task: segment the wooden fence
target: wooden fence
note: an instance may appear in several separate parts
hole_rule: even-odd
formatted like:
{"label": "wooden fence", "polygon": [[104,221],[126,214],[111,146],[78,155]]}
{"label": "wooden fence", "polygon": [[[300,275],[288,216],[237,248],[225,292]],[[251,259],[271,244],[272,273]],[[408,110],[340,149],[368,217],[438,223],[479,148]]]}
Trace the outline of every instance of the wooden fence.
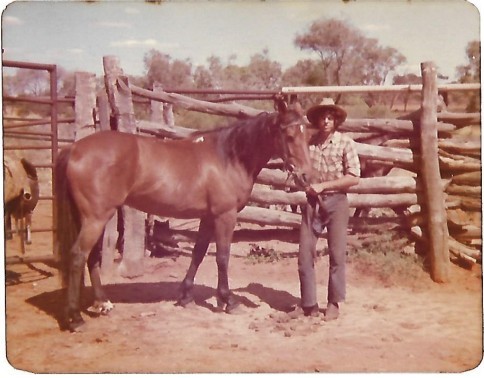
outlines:
{"label": "wooden fence", "polygon": [[[469,216],[481,220],[481,167],[480,138],[461,137],[455,130],[467,125],[480,124],[480,113],[467,114],[463,113],[437,112],[439,90],[479,90],[479,84],[437,86],[435,68],[432,63],[422,63],[423,86],[375,87],[299,87],[283,88],[281,92],[290,96],[299,93],[360,93],[368,91],[418,91],[422,93],[422,109],[398,119],[348,119],[339,129],[350,134],[357,143],[358,154],[363,163],[386,168],[398,168],[404,174],[375,177],[363,177],[357,186],[351,188],[348,195],[351,207],[361,209],[394,208],[394,214],[382,216],[363,216],[350,218],[350,226],[353,231],[363,227],[394,227],[406,231],[410,240],[424,244],[431,262],[430,272],[434,281],[443,282],[448,281],[448,263],[450,259],[474,263],[482,261],[481,247],[482,242],[480,222],[468,222]],[[226,104],[197,100],[180,94],[164,92],[158,85],[151,91],[130,84],[116,57],[104,57],[105,87],[97,91],[95,75],[83,72],[76,73],[75,124],[76,139],[102,129],[115,129],[120,131],[147,134],[162,138],[184,138],[194,130],[175,125],[172,107],[231,117],[246,117],[258,114],[260,110],[234,103]],[[282,237],[300,225],[300,214],[289,209],[305,203],[305,194],[293,188],[288,191],[286,177],[275,160],[259,175],[248,206],[240,212],[238,221],[270,226],[270,238]],[[127,277],[141,274],[143,269],[141,261],[144,251],[146,215],[123,207],[126,230],[123,260],[120,272]],[[116,218],[108,223],[104,239],[103,258],[104,266],[109,269],[116,244]],[[133,100],[141,98],[151,103],[151,120],[135,120]]]}
{"label": "wooden fence", "polygon": [[[351,188],[348,195],[351,208],[390,208],[395,210],[395,215],[382,217],[367,217],[351,218],[350,225],[354,230],[359,226],[386,223],[407,231],[409,238],[425,244],[430,258],[432,278],[439,283],[448,281],[448,264],[450,259],[464,260],[472,263],[481,262],[481,226],[454,217],[456,209],[481,216],[481,178],[480,139],[457,137],[454,130],[465,125],[480,124],[480,114],[437,112],[438,96],[435,66],[431,63],[422,63],[423,85],[413,88],[406,86],[397,89],[402,91],[417,90],[422,91],[422,105],[420,110],[399,119],[348,119],[339,129],[350,134],[357,143],[358,154],[364,163],[390,168],[400,168],[404,175],[362,178],[357,186]],[[95,96],[95,81],[79,78],[76,94],[76,115],[81,108],[85,116],[76,118],[78,134],[81,138],[89,128],[91,133],[98,129],[115,129],[127,132],[140,132],[162,138],[184,138],[194,130],[175,125],[172,106],[190,110],[231,117],[245,117],[259,114],[259,110],[236,104],[213,103],[194,99],[183,95],[164,92],[159,86],[150,91],[130,84],[116,57],[104,57],[105,89]],[[305,194],[294,188],[287,190],[286,175],[276,168],[278,162],[272,162],[259,175],[248,206],[239,213],[239,221],[285,228],[294,228],[300,225],[300,214],[288,210],[290,206],[305,204]],[[129,218],[126,239],[123,274],[131,277],[143,271],[139,263],[144,252],[141,240],[144,244],[145,215],[125,208],[125,217]],[[151,100],[152,120],[134,120],[133,96]],[[104,246],[104,254],[112,254],[115,244],[115,220],[108,225]],[[284,88],[286,94],[318,92],[318,88],[308,89]],[[479,86],[446,85],[446,90],[477,90]],[[347,87],[330,89],[331,93],[350,91]],[[356,87],[355,91],[364,92],[366,87]],[[319,92],[326,92],[328,88],[321,88]]]}

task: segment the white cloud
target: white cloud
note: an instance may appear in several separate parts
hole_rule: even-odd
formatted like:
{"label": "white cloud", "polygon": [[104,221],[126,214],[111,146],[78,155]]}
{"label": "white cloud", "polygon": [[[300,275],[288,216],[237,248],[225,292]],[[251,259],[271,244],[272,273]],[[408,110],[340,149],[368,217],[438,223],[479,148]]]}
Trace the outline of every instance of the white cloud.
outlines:
{"label": "white cloud", "polygon": [[125,13],[130,14],[138,14],[140,13],[139,9],[134,8],[130,7],[126,7],[124,10]]}
{"label": "white cloud", "polygon": [[366,24],[361,28],[364,30],[370,32],[378,32],[383,31],[391,29],[390,28],[388,24]]}
{"label": "white cloud", "polygon": [[3,23],[6,25],[21,25],[24,23],[20,18],[12,16],[4,16],[3,19]]}
{"label": "white cloud", "polygon": [[84,53],[84,50],[80,48],[71,48],[66,50],[68,51],[67,52],[72,54],[76,54],[75,55]]}
{"label": "white cloud", "polygon": [[127,28],[132,28],[132,25],[128,23],[124,22],[108,21],[103,21],[96,23],[96,26],[107,28],[124,28],[129,29]]}
{"label": "white cloud", "polygon": [[113,42],[112,41],[111,46],[116,47],[127,47],[148,46],[155,46],[159,43],[154,39],[148,38],[150,39],[141,40],[133,39],[129,39],[118,41]]}
{"label": "white cloud", "polygon": [[179,47],[179,43],[161,43],[156,40],[157,39],[149,38],[142,40],[134,39],[130,38],[130,39],[121,40],[112,42],[109,44],[113,47],[156,47],[160,48],[171,49]]}
{"label": "white cloud", "polygon": [[408,64],[403,64],[396,68],[396,74],[403,75],[410,74],[412,73],[420,76],[421,72],[420,64],[416,63],[406,63]]}

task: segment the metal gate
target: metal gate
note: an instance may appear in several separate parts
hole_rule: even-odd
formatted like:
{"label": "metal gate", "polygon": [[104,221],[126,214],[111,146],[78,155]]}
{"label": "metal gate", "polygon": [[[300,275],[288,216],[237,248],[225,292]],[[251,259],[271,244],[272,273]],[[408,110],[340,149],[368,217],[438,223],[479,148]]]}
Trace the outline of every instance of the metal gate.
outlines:
{"label": "metal gate", "polygon": [[[5,78],[5,67],[43,71],[47,71],[49,90],[47,96],[15,96],[3,95],[3,113],[2,117],[3,131],[3,154],[16,154],[21,156],[30,155],[32,164],[42,173],[38,176],[41,189],[39,201],[33,214],[32,245],[28,248],[25,243],[25,230],[21,227],[13,236],[14,240],[19,239],[20,247],[16,254],[6,249],[5,254],[6,264],[17,263],[44,262],[55,262],[54,250],[55,230],[53,226],[55,222],[55,203],[54,199],[55,187],[54,167],[56,160],[59,146],[58,131],[58,107],[59,101],[57,93],[57,65],[9,61],[3,60],[3,74]],[[49,107],[49,112],[41,112],[49,116],[41,118],[32,118],[31,114],[22,117],[18,109],[22,103],[26,112],[25,107],[34,104],[40,108]],[[47,244],[42,246],[36,245],[35,235],[39,233],[52,233],[52,248]],[[45,218],[39,228],[39,222],[35,223],[36,208],[43,208]],[[73,102],[74,100],[63,99],[63,101]],[[50,225],[46,222],[50,217]]]}

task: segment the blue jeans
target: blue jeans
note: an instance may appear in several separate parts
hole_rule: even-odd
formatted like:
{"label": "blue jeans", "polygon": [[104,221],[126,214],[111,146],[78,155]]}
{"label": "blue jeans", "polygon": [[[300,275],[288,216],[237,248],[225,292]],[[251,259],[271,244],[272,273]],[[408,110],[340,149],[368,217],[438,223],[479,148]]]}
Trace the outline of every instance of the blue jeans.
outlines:
{"label": "blue jeans", "polygon": [[317,304],[317,296],[315,267],[316,245],[318,236],[313,229],[313,219],[318,216],[325,226],[326,224],[329,254],[329,270],[327,299],[329,303],[344,302],[346,294],[346,275],[345,271],[347,239],[347,232],[349,217],[349,206],[346,194],[342,193],[323,195],[322,206],[322,214],[317,209],[315,198],[308,198],[308,204],[302,209],[302,220],[300,230],[299,252],[298,259],[298,269],[300,282],[301,302],[301,307],[309,307]]}

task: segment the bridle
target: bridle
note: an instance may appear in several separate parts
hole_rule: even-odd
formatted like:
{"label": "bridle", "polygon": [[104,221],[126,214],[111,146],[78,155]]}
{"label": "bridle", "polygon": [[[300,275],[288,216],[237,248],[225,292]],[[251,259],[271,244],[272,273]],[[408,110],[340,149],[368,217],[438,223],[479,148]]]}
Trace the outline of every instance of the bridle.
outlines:
{"label": "bridle", "polygon": [[[279,135],[279,143],[281,151],[283,163],[283,170],[289,173],[285,184],[292,178],[298,186],[307,187],[309,183],[308,179],[304,173],[302,175],[297,171],[297,167],[289,162],[289,153],[287,145],[283,135],[285,130],[292,127],[300,127],[301,133],[304,133],[305,122],[302,117],[295,121],[285,124],[281,122],[276,122]],[[285,97],[282,93],[279,93],[274,96],[274,107],[280,115],[288,111],[288,103]],[[300,110],[299,114],[303,111],[299,103],[296,101],[294,102],[296,109]]]}
{"label": "bridle", "polygon": [[281,148],[281,157],[283,161],[283,171],[288,173],[286,180],[286,186],[290,181],[294,181],[297,185],[305,187],[309,184],[305,174],[300,175],[294,164],[289,162],[289,151],[284,136],[284,131],[292,127],[299,127],[301,132],[304,133],[304,121],[296,121],[286,124],[279,124],[278,130],[279,138],[279,144]]}

